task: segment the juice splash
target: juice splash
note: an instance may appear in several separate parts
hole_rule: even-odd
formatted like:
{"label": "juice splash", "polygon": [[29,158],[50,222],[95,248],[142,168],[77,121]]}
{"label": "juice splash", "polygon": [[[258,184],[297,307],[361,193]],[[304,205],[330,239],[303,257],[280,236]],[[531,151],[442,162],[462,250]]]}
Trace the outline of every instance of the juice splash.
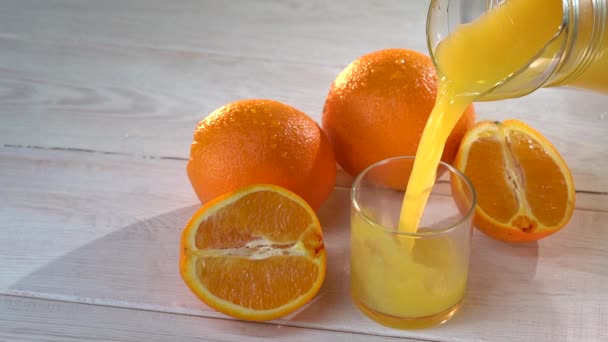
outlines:
{"label": "juice splash", "polygon": [[[416,232],[436,175],[435,171],[440,160],[447,137],[467,106],[471,104],[478,96],[490,90],[528,65],[559,32],[563,17],[562,0],[508,0],[474,21],[460,26],[448,37],[439,44],[435,53],[439,83],[437,101],[423,132],[401,210],[399,226],[399,231],[412,233]],[[538,19],[541,12],[543,19]]]}

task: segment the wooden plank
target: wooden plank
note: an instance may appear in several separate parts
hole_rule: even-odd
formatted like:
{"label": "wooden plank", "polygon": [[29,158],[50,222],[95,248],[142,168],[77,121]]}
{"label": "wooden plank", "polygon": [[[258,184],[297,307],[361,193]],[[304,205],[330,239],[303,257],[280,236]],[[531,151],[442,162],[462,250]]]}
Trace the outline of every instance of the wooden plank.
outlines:
{"label": "wooden plank", "polygon": [[2,114],[0,128],[2,144],[91,149],[101,151],[177,157],[188,157],[192,136],[197,123],[214,110],[230,102],[246,98],[269,98],[294,106],[316,119],[320,118],[325,96],[340,68],[297,64],[273,63],[236,57],[217,56],[195,53],[98,46],[76,48],[68,44],[41,44],[22,41],[5,40],[0,36],[0,109]]}
{"label": "wooden plank", "polygon": [[[187,158],[193,130],[197,122],[213,110],[233,100],[255,97],[271,98],[296,106],[320,123],[324,100],[331,83],[342,67],[362,54],[381,48],[399,46],[424,51],[424,21],[428,1],[404,2],[400,1],[349,3],[347,16],[344,4],[329,2],[312,5],[279,1],[181,2],[177,4],[165,1],[105,2],[101,4],[71,0],[51,1],[13,1],[5,1],[0,16],[0,111],[0,145],[75,148],[153,156]],[[608,179],[603,175],[608,166],[608,119],[608,99],[600,95],[561,89],[544,89],[521,99],[477,104],[478,119],[501,120],[508,118],[522,119],[545,134],[562,153],[572,169],[578,190],[597,193],[608,193]]]}
{"label": "wooden plank", "polygon": [[103,2],[68,0],[40,1],[24,0],[4,0],[1,31],[6,38],[47,43],[67,43],[82,47],[93,45],[108,45],[120,47],[213,53],[225,55],[250,57],[270,61],[283,61],[329,65],[345,65],[356,56],[381,48],[402,46],[406,42],[410,48],[426,52],[425,21],[429,0],[415,2],[359,0],[347,2],[311,2],[264,0],[255,2],[240,0],[227,2],[187,0],[177,2],[136,0],[130,1],[110,0]]}
{"label": "wooden plank", "polygon": [[[0,160],[0,225],[3,237],[0,250],[4,262],[21,266],[12,269],[12,276],[0,276],[0,287],[6,287],[10,282],[20,278],[67,252],[119,229],[164,213],[184,211],[190,213],[196,209],[198,202],[185,175],[185,165],[184,161],[136,158],[131,156],[104,155],[97,152],[83,153],[37,149],[2,149]],[[161,225],[174,225],[174,234],[178,234],[188,217],[182,216],[183,221],[161,223]],[[41,233],[41,236],[29,235],[28,231]]]}
{"label": "wooden plank", "polygon": [[[145,159],[127,156],[67,151],[1,149],[0,158],[0,265],[0,293],[11,295],[200,316],[208,318],[225,318],[197,300],[180,280],[177,268],[179,234],[187,219],[198,206],[183,175],[184,161]],[[365,318],[353,306],[349,297],[348,263],[349,249],[349,221],[348,188],[337,188],[317,214],[324,228],[328,259],[327,278],[318,296],[305,308],[274,323],[287,326],[385,336],[447,341],[490,340],[600,340],[608,338],[606,323],[608,316],[608,252],[604,247],[608,232],[604,227],[608,219],[608,213],[577,209],[569,226],[553,236],[534,244],[510,245],[493,241],[478,233],[474,235],[470,283],[465,305],[456,318],[441,327],[420,331],[402,331],[385,328]]]}
{"label": "wooden plank", "polygon": [[[237,342],[264,341],[309,341],[364,342],[397,341],[391,338],[341,332],[309,329],[259,323],[254,323],[231,320],[213,319],[184,315],[169,314],[160,312],[135,310],[55,301],[32,299],[0,295],[0,341],[72,341],[97,340],[121,342],[134,341],[233,341]],[[418,341],[411,339],[403,340],[399,341]]]}

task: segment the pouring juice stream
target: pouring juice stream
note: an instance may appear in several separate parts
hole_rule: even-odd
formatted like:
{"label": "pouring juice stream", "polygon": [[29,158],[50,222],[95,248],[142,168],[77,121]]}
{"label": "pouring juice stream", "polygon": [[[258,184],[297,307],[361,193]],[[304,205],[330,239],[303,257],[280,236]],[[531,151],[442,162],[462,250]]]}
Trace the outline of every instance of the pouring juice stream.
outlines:
{"label": "pouring juice stream", "polygon": [[[563,17],[562,0],[509,0],[472,22],[462,25],[437,46],[435,57],[439,82],[438,94],[435,106],[427,122],[422,135],[400,213],[399,228],[401,232],[413,233],[417,231],[426,203],[436,176],[435,171],[439,162],[448,136],[466,108],[479,96],[487,92],[529,64],[559,32]],[[538,24],[539,13],[543,13],[543,25]]]}

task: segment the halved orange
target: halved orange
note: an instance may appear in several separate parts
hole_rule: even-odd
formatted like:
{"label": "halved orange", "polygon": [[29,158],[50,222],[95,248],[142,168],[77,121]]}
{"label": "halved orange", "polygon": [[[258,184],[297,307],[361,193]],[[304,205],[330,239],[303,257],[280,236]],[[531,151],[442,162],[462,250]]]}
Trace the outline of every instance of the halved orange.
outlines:
{"label": "halved orange", "polygon": [[[509,120],[502,122],[481,121],[465,134],[453,165],[471,179],[477,194],[477,203],[474,222],[478,229],[496,239],[508,242],[521,242],[538,240],[556,232],[565,226],[571,218],[575,204],[575,188],[571,173],[564,160],[555,147],[540,133],[523,122],[516,120]],[[465,191],[461,184],[453,179],[452,186],[456,197]]]}
{"label": "halved orange", "polygon": [[326,269],[326,256],[320,223],[311,207],[299,196],[281,187],[273,185],[251,185],[216,198],[197,211],[185,227],[181,240],[180,272],[183,279],[196,296],[213,309],[235,318],[258,321],[275,319],[288,314],[303,306],[315,296],[324,281]]}

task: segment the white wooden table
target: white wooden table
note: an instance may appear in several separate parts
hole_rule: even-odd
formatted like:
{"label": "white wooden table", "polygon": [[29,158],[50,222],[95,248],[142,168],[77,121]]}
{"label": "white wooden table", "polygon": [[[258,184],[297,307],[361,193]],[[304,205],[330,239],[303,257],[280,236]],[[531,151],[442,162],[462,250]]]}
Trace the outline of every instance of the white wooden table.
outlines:
{"label": "white wooden table", "polygon": [[424,27],[428,1],[325,1],[235,0],[227,1],[97,0],[0,0],[0,340],[4,340],[219,341],[391,341],[398,336],[414,341],[567,341],[608,341],[608,97],[564,89],[544,89],[522,99],[477,104],[478,119],[521,118],[546,135],[562,153],[575,175],[578,205],[570,224],[560,233],[534,244],[506,245],[475,233],[469,289],[464,307],[453,320],[442,326],[417,332],[387,329],[365,318],[353,307],[348,293],[348,176],[340,175],[335,191],[318,213],[324,228],[328,257],[328,275],[320,293],[306,308],[276,322],[252,323],[233,320],[211,310],[193,296],[177,274],[178,241],[183,225],[199,205],[184,171],[194,127],[199,120],[219,106],[241,98],[271,98],[293,105],[320,122],[323,103],[331,82],[342,68],[362,54],[386,47],[403,47],[426,52]]}

